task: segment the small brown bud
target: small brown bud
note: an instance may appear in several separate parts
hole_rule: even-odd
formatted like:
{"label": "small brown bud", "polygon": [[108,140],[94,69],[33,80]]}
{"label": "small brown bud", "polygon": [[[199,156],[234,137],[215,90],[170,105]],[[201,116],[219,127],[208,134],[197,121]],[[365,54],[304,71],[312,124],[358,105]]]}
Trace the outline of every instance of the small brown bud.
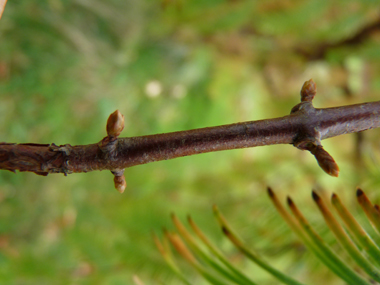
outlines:
{"label": "small brown bud", "polygon": [[317,160],[318,163],[321,168],[328,174],[335,177],[338,177],[339,173],[339,168],[337,164],[330,154],[328,152],[324,150],[322,146],[317,146],[315,150],[315,151],[312,152]]}
{"label": "small brown bud", "polygon": [[125,190],[127,185],[126,183],[125,176],[123,175],[121,176],[114,176],[114,184],[117,191],[122,194]]}
{"label": "small brown bud", "polygon": [[119,110],[114,111],[109,117],[107,121],[107,125],[106,127],[107,133],[109,137],[118,137],[124,128],[124,117],[120,112]]}
{"label": "small brown bud", "polygon": [[303,84],[301,91],[301,102],[312,102],[312,101],[316,94],[316,86],[315,82],[311,79],[310,79]]}
{"label": "small brown bud", "polygon": [[339,173],[339,168],[337,164],[330,154],[325,150],[324,149],[320,144],[319,140],[314,140],[307,139],[296,142],[292,144],[299,149],[303,150],[307,150],[311,152],[315,157],[320,167],[328,174],[335,177],[338,177]]}

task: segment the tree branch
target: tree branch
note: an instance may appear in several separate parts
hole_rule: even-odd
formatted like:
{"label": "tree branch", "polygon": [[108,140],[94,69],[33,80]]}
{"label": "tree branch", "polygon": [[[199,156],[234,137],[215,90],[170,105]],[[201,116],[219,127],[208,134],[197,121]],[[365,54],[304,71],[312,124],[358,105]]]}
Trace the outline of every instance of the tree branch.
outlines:
{"label": "tree branch", "polygon": [[169,133],[135,137],[117,138],[124,127],[124,118],[118,110],[111,114],[107,122],[107,137],[95,144],[73,146],[69,145],[25,144],[0,143],[0,169],[9,170],[15,172],[16,170],[33,172],[40,175],[46,175],[50,173],[62,173],[66,174],[99,170],[111,170],[115,177],[115,186],[120,192],[124,191],[126,185],[123,173],[125,168],[146,163],[197,154],[216,151],[276,144],[291,144],[302,150],[309,150],[316,158],[322,169],[330,175],[338,176],[339,169],[334,160],[322,147],[321,140],[336,136],[380,127],[380,101],[332,108],[319,109],[313,108],[312,101],[316,92],[315,82],[308,80],[303,86],[301,92],[301,102],[292,109],[291,114],[283,117],[212,127]]}

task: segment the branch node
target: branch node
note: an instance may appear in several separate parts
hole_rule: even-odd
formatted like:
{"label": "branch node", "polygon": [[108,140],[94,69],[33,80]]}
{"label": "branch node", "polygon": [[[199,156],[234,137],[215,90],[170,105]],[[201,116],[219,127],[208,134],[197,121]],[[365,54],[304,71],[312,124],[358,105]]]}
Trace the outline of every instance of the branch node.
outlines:
{"label": "branch node", "polygon": [[54,144],[49,145],[48,149],[51,151],[57,152],[61,152],[62,153],[66,156],[69,156],[71,152],[73,147],[69,144],[65,144],[65,145],[58,146],[53,143]]}
{"label": "branch node", "polygon": [[58,146],[53,143],[48,146],[48,150],[53,152],[57,152],[61,154],[62,156],[62,163],[60,168],[52,171],[49,171],[50,168],[51,170],[50,161],[42,162],[41,165],[41,170],[43,171],[35,172],[39,175],[41,175],[45,176],[49,174],[49,172],[56,172],[63,173],[65,177],[69,174],[73,173],[73,172],[69,164],[69,159],[70,155],[73,151],[73,147],[69,144],[62,145]]}
{"label": "branch node", "polygon": [[324,149],[320,142],[321,138],[321,132],[314,122],[316,114],[316,111],[312,104],[312,101],[316,94],[316,83],[311,79],[304,83],[301,89],[301,102],[291,109],[291,114],[298,112],[303,115],[304,118],[302,124],[294,141],[293,140],[293,145],[299,149],[310,151],[315,157],[320,167],[328,174],[337,178],[339,174],[339,168],[332,156],[326,151]]}
{"label": "branch node", "polygon": [[105,156],[109,157],[108,156],[107,154],[110,154],[115,152],[117,144],[117,139],[118,138],[106,136],[108,137],[104,137],[98,144],[99,148]]}

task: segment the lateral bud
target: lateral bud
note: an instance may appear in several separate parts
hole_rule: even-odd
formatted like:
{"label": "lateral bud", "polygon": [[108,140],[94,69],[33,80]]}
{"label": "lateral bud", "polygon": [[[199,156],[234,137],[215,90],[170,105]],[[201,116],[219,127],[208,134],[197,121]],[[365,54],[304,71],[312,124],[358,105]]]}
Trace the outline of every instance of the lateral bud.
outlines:
{"label": "lateral bud", "polygon": [[312,101],[316,94],[316,86],[315,82],[311,79],[304,83],[301,89],[301,102],[312,102]]}
{"label": "lateral bud", "polygon": [[114,184],[117,191],[122,194],[125,190],[127,185],[126,182],[125,176],[123,175],[121,176],[114,176]]}
{"label": "lateral bud", "polygon": [[114,138],[118,137],[124,128],[124,117],[119,110],[114,111],[109,117],[107,121],[107,127],[106,125],[107,134],[109,137]]}
{"label": "lateral bud", "polygon": [[317,145],[315,152],[313,153],[312,151],[312,153],[315,157],[320,167],[328,174],[335,177],[338,177],[339,173],[339,168],[337,164],[330,154],[320,145],[318,147]]}
{"label": "lateral bud", "polygon": [[320,167],[328,174],[335,177],[338,177],[339,173],[339,168],[337,164],[333,158],[323,147],[318,141],[305,140],[297,143],[294,143],[294,146],[302,150],[307,150],[311,152],[315,157]]}
{"label": "lateral bud", "polygon": [[122,194],[126,188],[127,184],[126,185],[126,180],[124,174],[124,169],[117,169],[110,172],[114,175],[114,185],[117,191]]}

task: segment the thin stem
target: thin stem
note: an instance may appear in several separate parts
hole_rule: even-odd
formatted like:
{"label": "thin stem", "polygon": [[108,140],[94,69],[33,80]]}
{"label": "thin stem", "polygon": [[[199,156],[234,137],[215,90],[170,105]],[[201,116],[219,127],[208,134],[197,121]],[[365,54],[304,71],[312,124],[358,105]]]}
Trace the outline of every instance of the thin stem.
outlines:
{"label": "thin stem", "polygon": [[[303,150],[309,150],[316,158],[321,166],[328,174],[338,176],[339,169],[331,161],[335,163],[331,156],[323,150],[326,155],[322,156],[315,149],[322,150],[320,141],[331,137],[380,127],[380,101],[325,109],[315,109],[312,104],[311,98],[307,98],[293,108],[291,114],[283,117],[212,127],[169,133],[135,137],[117,138],[112,132],[100,142],[96,144],[72,146],[68,145],[13,144],[5,143],[0,143],[0,169],[15,171],[28,171],[43,175],[51,173],[62,173],[85,172],[97,170],[110,170],[119,175],[124,168],[152,162],[203,153],[233,149],[278,144],[291,144]],[[315,93],[315,85],[311,80],[304,84]],[[304,86],[301,95],[305,93]]]}

